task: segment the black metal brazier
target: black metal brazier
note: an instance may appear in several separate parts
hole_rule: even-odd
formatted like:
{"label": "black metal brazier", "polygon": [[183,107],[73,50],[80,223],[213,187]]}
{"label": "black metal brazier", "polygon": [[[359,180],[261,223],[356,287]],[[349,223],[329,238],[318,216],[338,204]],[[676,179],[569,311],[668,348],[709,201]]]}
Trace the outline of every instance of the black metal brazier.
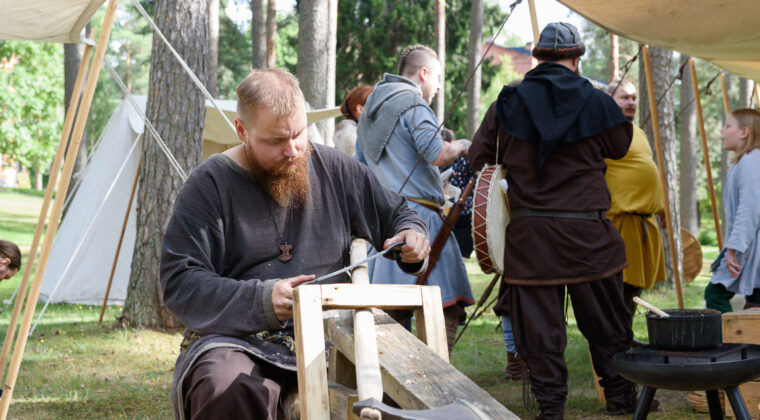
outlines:
{"label": "black metal brazier", "polygon": [[650,312],[646,313],[647,327],[651,346],[658,349],[685,351],[712,349],[718,346],[721,341],[721,315],[719,311],[711,309],[670,309],[665,311],[670,317],[662,317]]}

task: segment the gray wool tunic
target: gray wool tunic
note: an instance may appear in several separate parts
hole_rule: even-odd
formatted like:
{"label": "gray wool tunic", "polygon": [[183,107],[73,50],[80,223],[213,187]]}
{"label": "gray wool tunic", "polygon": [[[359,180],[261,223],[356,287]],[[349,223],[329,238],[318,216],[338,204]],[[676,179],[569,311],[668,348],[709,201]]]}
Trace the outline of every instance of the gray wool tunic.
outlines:
{"label": "gray wool tunic", "polygon": [[[182,419],[182,380],[194,361],[204,352],[217,347],[235,347],[243,349],[256,359],[290,371],[296,371],[295,356],[289,348],[276,342],[263,340],[253,335],[262,332],[287,332],[286,324],[275,317],[271,300],[272,286],[277,280],[303,274],[323,275],[349,265],[348,251],[352,237],[366,238],[377,249],[382,249],[384,240],[405,229],[412,229],[428,235],[425,225],[401,196],[382,187],[368,168],[338,150],[314,144],[308,166],[311,188],[304,208],[289,211],[277,205],[248,172],[223,155],[214,155],[193,171],[179,194],[163,240],[161,260],[161,282],[165,304],[197,338],[193,339],[176,360],[172,397],[177,417]],[[285,264],[279,260],[281,242],[292,244],[293,259]],[[427,265],[425,261],[417,264],[398,263],[405,272],[419,275]],[[330,283],[348,281],[345,276],[329,279]]]}

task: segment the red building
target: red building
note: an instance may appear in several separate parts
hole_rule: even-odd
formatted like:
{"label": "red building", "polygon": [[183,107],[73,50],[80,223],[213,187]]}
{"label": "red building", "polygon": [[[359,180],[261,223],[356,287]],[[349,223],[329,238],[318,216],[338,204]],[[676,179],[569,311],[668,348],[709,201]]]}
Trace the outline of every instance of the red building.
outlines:
{"label": "red building", "polygon": [[[531,55],[531,51],[533,47],[533,42],[528,42],[525,46],[519,47],[508,47],[495,43],[491,47],[486,56],[486,58],[491,58],[494,63],[501,64],[504,56],[509,56],[511,64],[515,72],[522,76],[524,76],[535,64],[533,57]],[[481,45],[481,55],[487,50],[491,40]]]}

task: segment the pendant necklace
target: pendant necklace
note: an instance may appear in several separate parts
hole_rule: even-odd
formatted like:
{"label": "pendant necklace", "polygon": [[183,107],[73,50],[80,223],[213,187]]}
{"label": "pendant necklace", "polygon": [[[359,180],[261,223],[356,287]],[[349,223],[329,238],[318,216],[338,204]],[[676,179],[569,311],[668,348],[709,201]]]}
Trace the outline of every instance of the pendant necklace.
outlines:
{"label": "pendant necklace", "polygon": [[278,243],[280,251],[279,260],[284,263],[291,261],[293,257],[291,253],[293,246],[287,242],[283,242],[283,237],[288,226],[292,220],[292,198],[289,203],[284,226],[281,234],[273,213],[271,209],[271,202],[268,206],[269,213],[274,225],[278,239]]}
{"label": "pendant necklace", "polygon": [[[285,219],[282,233],[281,234],[271,207],[271,202],[268,203],[267,207],[271,219],[274,225],[277,237],[277,244],[280,250],[280,254],[278,258],[281,262],[286,263],[292,260],[293,257],[291,252],[295,246],[283,241],[283,237],[288,226],[292,221],[292,211],[293,213],[292,205],[293,197],[291,197],[288,203],[288,207]],[[243,154],[246,162],[250,169],[253,167],[248,156],[246,144],[244,142],[243,147]]]}

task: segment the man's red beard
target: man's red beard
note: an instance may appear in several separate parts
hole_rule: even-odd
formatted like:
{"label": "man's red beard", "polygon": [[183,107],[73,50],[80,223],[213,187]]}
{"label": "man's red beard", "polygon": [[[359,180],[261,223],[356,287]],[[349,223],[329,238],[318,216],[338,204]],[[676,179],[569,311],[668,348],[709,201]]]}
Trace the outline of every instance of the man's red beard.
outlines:
{"label": "man's red beard", "polygon": [[275,164],[273,168],[266,170],[259,163],[255,156],[248,155],[248,148],[244,149],[252,172],[268,194],[282,207],[292,205],[298,208],[305,204],[310,188],[308,165],[308,159],[312,149],[310,141],[305,151],[292,160],[284,160]]}

